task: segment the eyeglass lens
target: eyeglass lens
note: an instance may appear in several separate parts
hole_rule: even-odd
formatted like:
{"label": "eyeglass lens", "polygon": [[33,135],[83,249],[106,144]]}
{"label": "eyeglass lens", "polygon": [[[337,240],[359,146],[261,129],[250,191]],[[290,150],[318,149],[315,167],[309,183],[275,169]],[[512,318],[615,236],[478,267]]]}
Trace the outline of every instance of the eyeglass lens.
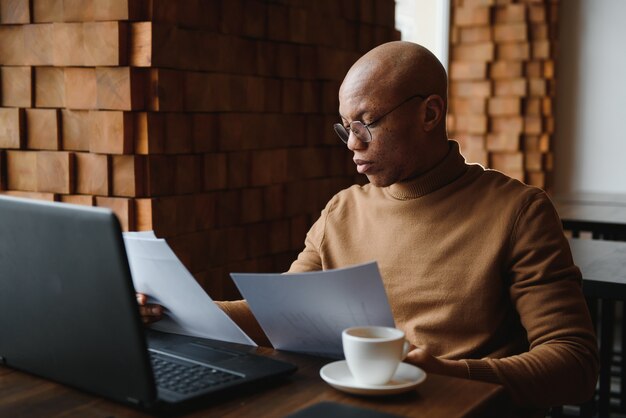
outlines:
{"label": "eyeglass lens", "polygon": [[353,121],[350,125],[350,127],[348,131],[342,124],[338,123],[333,125],[335,131],[342,141],[347,144],[349,137],[349,130],[357,137],[356,138],[363,142],[371,142],[371,137],[370,133],[368,129],[362,122],[358,121]]}

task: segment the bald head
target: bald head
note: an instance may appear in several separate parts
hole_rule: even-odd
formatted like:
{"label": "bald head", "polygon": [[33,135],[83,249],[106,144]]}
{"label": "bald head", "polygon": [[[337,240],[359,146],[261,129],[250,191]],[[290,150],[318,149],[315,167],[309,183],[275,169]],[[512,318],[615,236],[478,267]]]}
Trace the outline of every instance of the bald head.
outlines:
{"label": "bald head", "polygon": [[[450,149],[446,130],[447,92],[447,78],[444,68],[435,56],[424,47],[410,42],[390,42],[374,48],[362,57],[350,68],[339,90],[339,112],[345,132],[349,132],[346,144],[354,154],[354,160],[360,173],[366,174],[371,183],[378,187],[385,187],[417,176],[428,171],[443,159]],[[363,136],[369,136],[369,141],[362,141]]]}
{"label": "bald head", "polygon": [[370,96],[379,97],[382,101],[396,102],[403,99],[412,94],[437,95],[447,102],[447,78],[445,70],[440,62],[429,50],[415,43],[400,41],[396,41],[383,44],[371,50],[360,58],[349,70],[340,88],[340,95],[345,96],[360,95],[367,91]]}

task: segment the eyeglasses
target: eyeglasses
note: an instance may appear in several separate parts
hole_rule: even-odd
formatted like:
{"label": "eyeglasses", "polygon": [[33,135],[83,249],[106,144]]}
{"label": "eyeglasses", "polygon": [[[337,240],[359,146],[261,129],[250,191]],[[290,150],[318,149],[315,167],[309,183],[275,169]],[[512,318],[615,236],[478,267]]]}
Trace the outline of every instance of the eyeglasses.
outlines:
{"label": "eyeglasses", "polygon": [[333,128],[342,141],[346,144],[348,143],[350,131],[354,134],[356,138],[365,143],[368,143],[372,141],[372,135],[369,129],[369,127],[375,124],[401,106],[406,103],[417,97],[423,99],[427,98],[423,95],[418,94],[411,96],[400,103],[387,112],[368,124],[366,124],[361,121],[352,121],[347,129],[342,123],[333,124]]}

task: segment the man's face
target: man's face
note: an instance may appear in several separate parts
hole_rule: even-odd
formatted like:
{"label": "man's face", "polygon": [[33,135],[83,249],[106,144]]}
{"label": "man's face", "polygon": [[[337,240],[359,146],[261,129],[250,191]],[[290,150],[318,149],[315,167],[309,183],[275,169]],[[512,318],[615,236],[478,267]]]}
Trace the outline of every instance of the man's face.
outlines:
{"label": "man's face", "polygon": [[[371,184],[378,187],[386,187],[403,180],[420,174],[420,149],[424,141],[424,134],[421,130],[422,99],[418,97],[403,104],[369,127],[373,141],[367,143],[360,141],[354,134],[350,134],[347,146],[354,154],[353,158],[358,172],[367,176]],[[351,122],[359,120],[368,125],[407,98],[377,100],[371,95],[359,94],[341,89],[339,97],[340,103],[339,109],[344,127],[348,127]],[[407,97],[415,92],[406,92]]]}

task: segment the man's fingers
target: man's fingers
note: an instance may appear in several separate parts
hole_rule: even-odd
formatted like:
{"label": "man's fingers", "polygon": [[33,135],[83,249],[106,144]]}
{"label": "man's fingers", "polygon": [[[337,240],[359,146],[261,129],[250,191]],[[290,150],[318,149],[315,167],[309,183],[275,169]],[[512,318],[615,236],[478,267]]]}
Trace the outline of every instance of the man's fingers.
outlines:
{"label": "man's fingers", "polygon": [[146,301],[146,297],[145,294],[140,293],[136,293],[137,303],[140,305],[145,305]]}
{"label": "man's fingers", "polygon": [[139,307],[140,313],[142,317],[144,317],[158,319],[162,316],[163,312],[163,308],[160,305],[148,304]]}

